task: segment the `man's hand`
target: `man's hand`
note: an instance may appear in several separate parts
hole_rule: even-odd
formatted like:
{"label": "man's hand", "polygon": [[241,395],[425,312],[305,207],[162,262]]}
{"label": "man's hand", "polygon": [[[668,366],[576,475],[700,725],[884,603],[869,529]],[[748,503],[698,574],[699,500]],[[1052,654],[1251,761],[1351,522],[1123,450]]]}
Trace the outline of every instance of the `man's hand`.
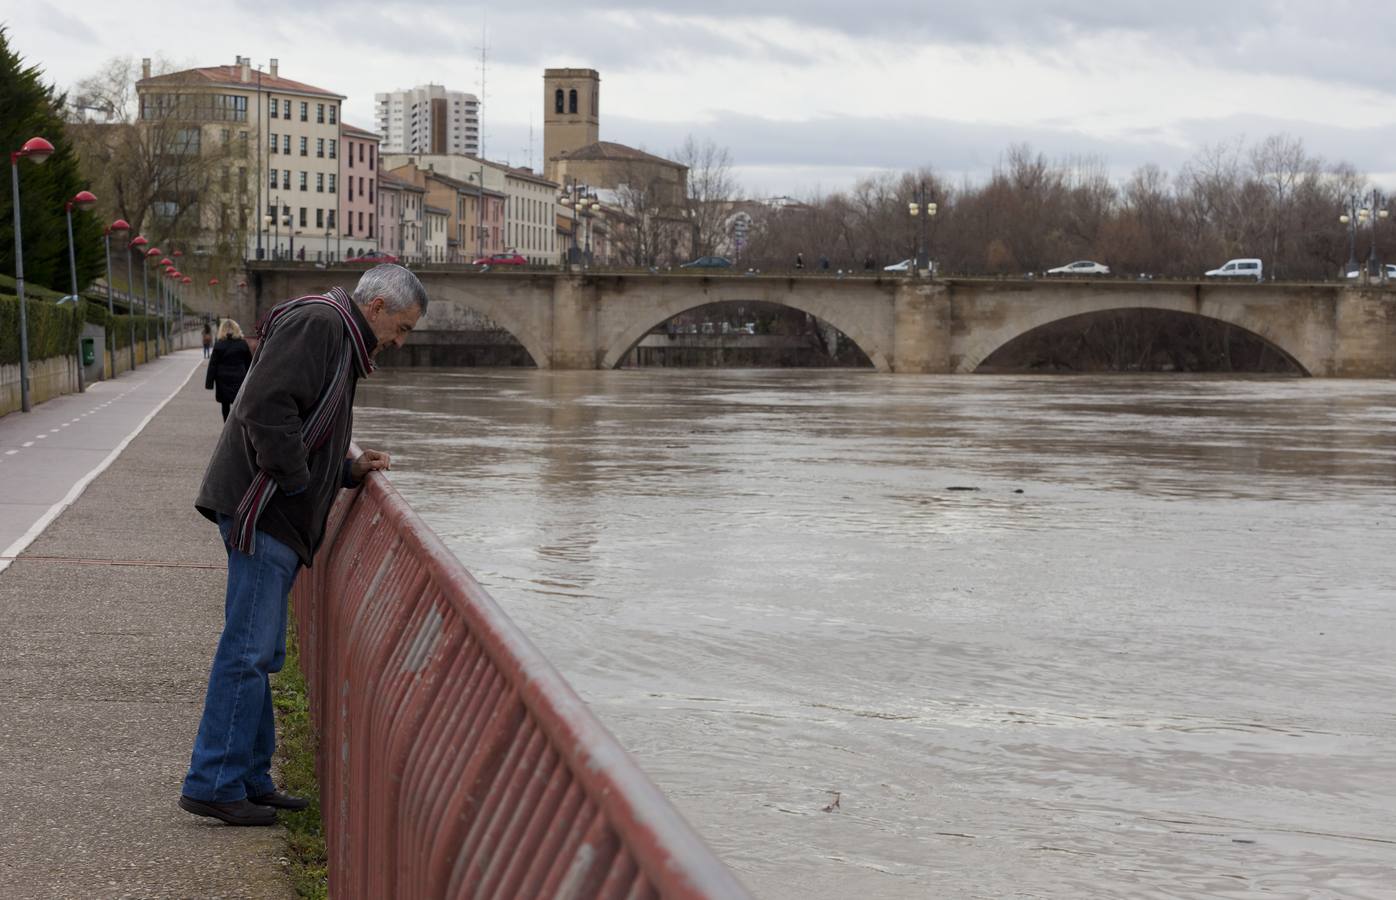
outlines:
{"label": "man's hand", "polygon": [[374,450],[366,450],[354,459],[351,465],[351,476],[355,482],[361,482],[369,472],[390,469],[390,458],[387,453]]}

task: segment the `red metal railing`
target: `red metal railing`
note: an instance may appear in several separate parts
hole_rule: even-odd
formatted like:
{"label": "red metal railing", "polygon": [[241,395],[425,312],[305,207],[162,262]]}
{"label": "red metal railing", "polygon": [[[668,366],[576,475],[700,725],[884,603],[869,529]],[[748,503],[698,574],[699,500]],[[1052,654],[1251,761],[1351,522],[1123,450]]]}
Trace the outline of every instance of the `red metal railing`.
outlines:
{"label": "red metal railing", "polygon": [[332,897],[345,898],[743,898],[749,896],[559,675],[384,478],[373,475],[359,491],[343,492],[330,517],[326,538],[313,568],[302,573],[293,593],[305,673],[320,739],[319,768]]}

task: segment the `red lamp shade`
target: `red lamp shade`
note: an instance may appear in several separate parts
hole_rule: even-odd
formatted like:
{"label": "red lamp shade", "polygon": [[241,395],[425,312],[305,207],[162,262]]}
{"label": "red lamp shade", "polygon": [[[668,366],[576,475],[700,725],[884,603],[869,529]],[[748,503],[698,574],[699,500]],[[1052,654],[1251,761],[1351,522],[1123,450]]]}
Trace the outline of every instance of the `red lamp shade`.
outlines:
{"label": "red lamp shade", "polygon": [[175,249],[172,254],[176,258],[182,257],[182,251]]}
{"label": "red lamp shade", "polygon": [[159,263],[161,266],[170,267],[173,265],[172,261],[167,257],[161,259]]}
{"label": "red lamp shade", "polygon": [[137,235],[130,243],[131,248],[137,248],[145,246],[148,244],[148,240],[141,235]]}
{"label": "red lamp shade", "polygon": [[76,207],[84,210],[89,209],[96,204],[97,200],[96,196],[89,191],[84,190],[77,193],[70,202]]}
{"label": "red lamp shade", "polygon": [[126,220],[118,218],[109,227],[109,231],[114,232],[120,231],[125,232],[130,230],[130,225]]}
{"label": "red lamp shade", "polygon": [[208,281],[209,286],[215,286],[220,283],[218,278],[212,277]]}
{"label": "red lamp shade", "polygon": [[41,137],[35,137],[27,140],[18,153],[22,156],[28,157],[36,163],[43,163],[54,151],[54,147],[50,142]]}
{"label": "red lamp shade", "polygon": [[147,252],[147,256],[157,257],[161,255],[161,250],[157,247],[151,247]]}
{"label": "red lamp shade", "polygon": [[192,279],[187,276],[181,278],[181,283],[187,285],[192,284]]}

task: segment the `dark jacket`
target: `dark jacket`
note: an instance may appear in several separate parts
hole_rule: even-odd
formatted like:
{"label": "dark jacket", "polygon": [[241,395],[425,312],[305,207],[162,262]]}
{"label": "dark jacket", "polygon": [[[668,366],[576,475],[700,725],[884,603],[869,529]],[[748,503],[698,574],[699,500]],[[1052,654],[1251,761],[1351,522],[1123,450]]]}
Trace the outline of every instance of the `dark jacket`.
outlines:
{"label": "dark jacket", "polygon": [[[308,417],[333,376],[340,352],[344,352],[344,324],[338,313],[322,305],[308,305],[289,312],[262,346],[230,411],[196,499],[196,508],[213,522],[220,513],[233,517],[258,468],[265,468],[279,487],[256,526],[294,549],[304,565],[309,566],[322,537],[331,505],[340,486],[351,486],[346,459],[352,432],[352,407],[357,378],[352,368],[343,410],[335,418],[327,441],[312,455],[301,438],[302,421]],[[372,351],[377,341],[356,305],[349,304]]]}
{"label": "dark jacket", "polygon": [[232,403],[242,385],[252,360],[252,353],[246,341],[240,338],[224,338],[216,342],[210,355],[206,373],[206,389],[215,389],[215,399],[220,403]]}

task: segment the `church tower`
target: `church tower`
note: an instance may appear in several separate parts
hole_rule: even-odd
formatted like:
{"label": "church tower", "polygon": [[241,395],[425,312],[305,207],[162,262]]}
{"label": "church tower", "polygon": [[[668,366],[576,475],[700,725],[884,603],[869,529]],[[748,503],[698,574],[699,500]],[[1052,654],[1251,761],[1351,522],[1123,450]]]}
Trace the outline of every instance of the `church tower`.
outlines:
{"label": "church tower", "polygon": [[545,176],[555,181],[555,158],[599,141],[599,73],[593,69],[546,69],[544,73],[544,162]]}

